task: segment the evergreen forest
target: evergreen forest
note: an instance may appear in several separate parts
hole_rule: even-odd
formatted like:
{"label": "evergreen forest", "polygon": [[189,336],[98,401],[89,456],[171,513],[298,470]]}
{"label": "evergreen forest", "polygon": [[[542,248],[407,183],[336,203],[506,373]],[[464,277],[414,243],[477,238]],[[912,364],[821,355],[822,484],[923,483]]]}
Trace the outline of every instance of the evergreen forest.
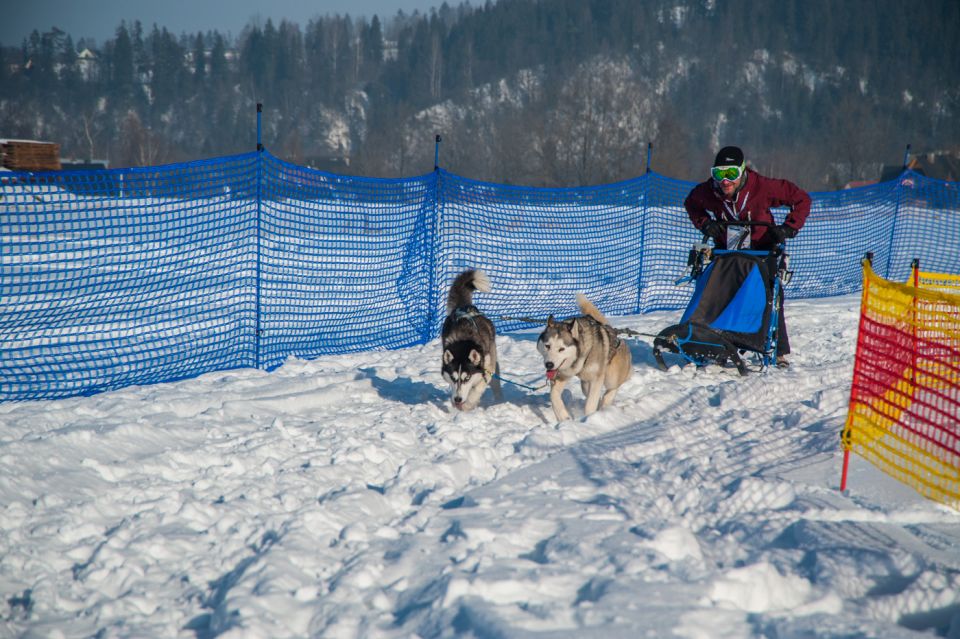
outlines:
{"label": "evergreen forest", "polygon": [[731,143],[743,147],[754,167],[768,175],[787,177],[810,190],[832,190],[852,181],[877,179],[884,165],[900,165],[907,143],[917,152],[960,151],[960,1],[942,0],[907,3],[896,0],[669,0],[489,0],[483,5],[442,5],[427,12],[356,18],[346,15],[318,15],[306,24],[251,21],[235,39],[217,32],[173,34],[162,25],[120,22],[107,42],[78,41],[57,28],[35,30],[23,43],[0,43],[0,136],[58,142],[63,157],[105,160],[110,167],[157,165],[253,151],[256,147],[256,104],[262,103],[263,146],[283,160],[337,173],[384,177],[419,175],[434,169],[435,136],[441,136],[440,166],[477,180],[536,186],[584,186],[632,178],[648,169],[683,180],[702,180],[717,148]]}

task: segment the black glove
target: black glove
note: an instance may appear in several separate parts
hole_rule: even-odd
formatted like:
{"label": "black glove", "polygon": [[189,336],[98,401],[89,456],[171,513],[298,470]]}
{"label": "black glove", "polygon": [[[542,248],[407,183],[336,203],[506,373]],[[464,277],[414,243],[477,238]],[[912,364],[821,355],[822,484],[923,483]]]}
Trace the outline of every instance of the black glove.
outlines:
{"label": "black glove", "polygon": [[784,224],[782,225],[774,226],[769,228],[769,231],[777,244],[782,243],[787,239],[793,239],[797,234],[797,230]]}
{"label": "black glove", "polygon": [[713,220],[707,220],[700,228],[701,232],[705,235],[715,239],[720,238],[723,234],[723,227],[717,222]]}

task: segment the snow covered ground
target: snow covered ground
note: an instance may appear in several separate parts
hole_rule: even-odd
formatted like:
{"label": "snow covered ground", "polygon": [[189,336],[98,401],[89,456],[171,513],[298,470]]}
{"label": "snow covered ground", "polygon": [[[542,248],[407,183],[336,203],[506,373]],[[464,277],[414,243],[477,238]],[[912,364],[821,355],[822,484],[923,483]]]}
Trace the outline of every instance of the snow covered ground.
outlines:
{"label": "snow covered ground", "polygon": [[[585,419],[579,387],[567,399],[575,419],[556,424],[545,391],[505,384],[505,401],[495,404],[489,392],[479,410],[464,415],[450,409],[439,370],[439,342],[403,350],[290,361],[272,373],[249,369],[209,374],[202,378],[55,401],[0,403],[0,637],[288,637],[373,638],[454,637],[544,639],[666,637],[960,637],[960,513],[925,499],[854,457],[847,495],[838,492],[842,456],[838,439],[849,397],[859,296],[786,302],[794,351],[792,368],[738,377],[733,369],[656,369],[647,338],[631,339],[635,371],[613,406]],[[504,377],[535,387],[544,381],[535,330],[498,337]],[[610,319],[615,326],[652,334],[675,322],[680,313]]]}

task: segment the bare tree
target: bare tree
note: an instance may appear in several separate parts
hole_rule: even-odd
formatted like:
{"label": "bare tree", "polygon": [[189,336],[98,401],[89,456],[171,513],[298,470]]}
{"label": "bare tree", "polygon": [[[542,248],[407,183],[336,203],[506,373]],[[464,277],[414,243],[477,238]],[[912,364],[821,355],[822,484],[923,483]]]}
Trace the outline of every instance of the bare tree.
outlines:
{"label": "bare tree", "polygon": [[548,132],[553,141],[543,143],[543,149],[556,149],[556,167],[560,172],[552,177],[559,183],[584,185],[608,182],[635,176],[639,171],[643,151],[652,131],[657,102],[654,91],[639,78],[627,59],[596,58],[577,68],[560,92]]}
{"label": "bare tree", "polygon": [[130,109],[121,123],[120,161],[122,166],[147,166],[161,164],[169,158],[170,146],[163,137],[152,132],[149,128],[145,127],[136,111]]}

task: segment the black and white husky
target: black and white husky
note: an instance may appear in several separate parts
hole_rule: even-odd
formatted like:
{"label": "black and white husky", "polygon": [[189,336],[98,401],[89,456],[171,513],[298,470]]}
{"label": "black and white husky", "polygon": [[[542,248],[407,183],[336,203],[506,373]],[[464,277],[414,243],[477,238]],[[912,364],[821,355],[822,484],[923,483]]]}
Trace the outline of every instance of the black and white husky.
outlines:
{"label": "black and white husky", "polygon": [[450,289],[447,302],[447,316],[442,327],[441,338],[443,350],[442,361],[442,375],[451,387],[451,402],[454,408],[465,411],[475,408],[488,385],[492,387],[497,400],[502,399],[495,338],[496,334],[494,324],[474,306],[472,298],[474,291],[489,292],[491,288],[489,279],[483,272],[476,270],[466,270],[456,277]]}

